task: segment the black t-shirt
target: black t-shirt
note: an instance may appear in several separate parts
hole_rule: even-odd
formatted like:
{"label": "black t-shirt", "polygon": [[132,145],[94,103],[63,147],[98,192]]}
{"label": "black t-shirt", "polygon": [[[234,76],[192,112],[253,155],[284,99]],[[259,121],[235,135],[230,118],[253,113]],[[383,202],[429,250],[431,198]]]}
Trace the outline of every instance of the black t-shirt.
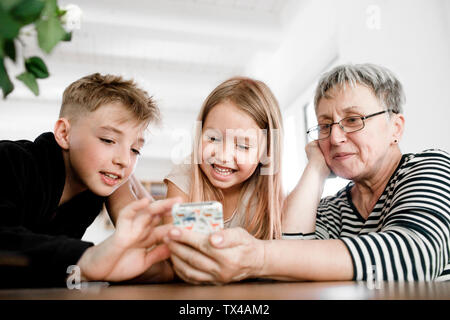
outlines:
{"label": "black t-shirt", "polygon": [[89,191],[82,192],[60,206],[59,202],[63,192],[65,181],[65,169],[62,151],[52,133],[44,133],[33,142],[24,140],[16,141],[0,140],[0,165],[3,175],[0,184],[0,287],[64,286],[68,265],[75,265],[85,250],[94,244],[80,240],[86,229],[101,211],[105,198],[96,195]]}

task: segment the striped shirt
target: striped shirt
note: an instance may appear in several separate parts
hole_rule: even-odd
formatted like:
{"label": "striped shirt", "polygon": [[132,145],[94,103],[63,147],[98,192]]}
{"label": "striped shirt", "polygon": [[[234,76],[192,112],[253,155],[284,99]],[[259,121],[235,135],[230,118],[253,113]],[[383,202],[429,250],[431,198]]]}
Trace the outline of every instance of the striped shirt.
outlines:
{"label": "striped shirt", "polygon": [[284,234],[283,239],[341,239],[347,247],[351,255],[353,263],[354,280],[367,280],[369,276],[388,281],[450,281],[450,158],[447,152],[439,150],[426,150],[420,153],[404,155],[367,220],[363,219],[352,202],[350,190],[355,183],[351,182],[334,196],[325,197],[321,200],[318,208],[315,234]]}

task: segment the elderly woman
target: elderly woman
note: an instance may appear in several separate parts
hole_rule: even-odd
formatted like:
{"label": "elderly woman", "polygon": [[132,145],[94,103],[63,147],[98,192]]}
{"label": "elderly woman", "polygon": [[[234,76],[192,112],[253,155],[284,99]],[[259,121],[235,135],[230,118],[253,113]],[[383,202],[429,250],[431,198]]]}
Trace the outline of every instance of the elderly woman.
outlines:
{"label": "elderly woman", "polygon": [[[389,70],[375,65],[364,64],[360,65],[342,65],[323,75],[318,85],[314,101],[318,125],[307,131],[313,141],[306,148],[309,161],[297,186],[287,199],[283,221],[284,240],[257,240],[242,229],[227,229],[209,236],[175,228],[170,231],[167,242],[171,251],[174,270],[183,279],[192,283],[225,283],[246,278],[268,278],[285,280],[366,280],[374,276],[378,279],[400,281],[429,280],[450,280],[450,159],[448,153],[438,150],[428,150],[415,154],[402,154],[398,144],[402,135],[405,121],[402,112],[404,96],[401,84]],[[352,181],[335,195],[319,201],[324,181],[330,172]]]}

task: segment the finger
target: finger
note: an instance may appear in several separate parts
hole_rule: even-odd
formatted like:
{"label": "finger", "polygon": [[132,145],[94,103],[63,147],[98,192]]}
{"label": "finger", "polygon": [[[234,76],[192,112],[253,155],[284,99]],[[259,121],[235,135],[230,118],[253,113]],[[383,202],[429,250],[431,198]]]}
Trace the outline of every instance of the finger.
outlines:
{"label": "finger", "polygon": [[241,228],[231,228],[223,230],[214,233],[209,236],[209,242],[213,247],[218,248],[228,248],[233,247],[244,244],[249,237],[251,237],[248,232]]}
{"label": "finger", "polygon": [[159,226],[162,219],[159,215],[155,216],[151,216],[154,218],[150,220],[150,223],[151,227],[155,227]]}
{"label": "finger", "polygon": [[171,253],[175,255],[195,269],[210,272],[210,271],[214,272],[214,270],[218,270],[218,264],[212,259],[208,256],[200,252],[193,248],[177,242],[176,241],[172,241],[168,243],[169,250],[170,248]]}
{"label": "finger", "polygon": [[146,211],[144,211],[140,214],[143,214],[145,217],[142,222],[143,223],[145,228],[150,228],[150,230],[159,226],[163,224],[161,223],[162,219],[161,215],[155,215]]}
{"label": "finger", "polygon": [[158,215],[153,215],[147,211],[145,210],[139,212],[135,218],[136,223],[140,225],[144,228],[153,228],[159,225],[161,221],[161,217]]}
{"label": "finger", "polygon": [[143,245],[146,247],[150,247],[153,245],[158,243],[162,243],[164,238],[168,234],[169,230],[174,226],[170,225],[162,225],[153,229],[153,230],[150,235],[146,240]]}
{"label": "finger", "polygon": [[183,243],[197,250],[207,254],[208,240],[207,242],[208,235],[202,233],[171,226],[173,228],[169,231],[168,235],[171,240],[174,240],[180,243]]}
{"label": "finger", "polygon": [[153,222],[157,216],[154,216],[150,214],[147,210],[140,210],[136,215],[134,218],[134,222],[135,221],[137,225],[139,225],[143,228],[145,228],[150,227]]}
{"label": "finger", "polygon": [[150,200],[147,198],[142,198],[144,199],[137,200],[130,203],[122,210],[122,216],[125,218],[132,218],[141,210],[149,206]]}
{"label": "finger", "polygon": [[151,213],[157,215],[155,214],[164,215],[169,215],[171,212],[172,206],[177,203],[181,203],[183,198],[179,197],[174,197],[176,198],[170,198],[162,200],[155,201],[151,203],[149,208]]}
{"label": "finger", "polygon": [[145,257],[145,264],[147,268],[151,267],[152,265],[165,260],[169,258],[171,254],[169,249],[167,245],[166,244],[162,244],[155,247],[148,251]]}
{"label": "finger", "polygon": [[[153,202],[146,206],[140,206],[139,209],[142,209],[137,213],[136,222],[144,227],[155,227],[159,225],[163,215],[167,214],[168,211],[170,215],[170,209],[174,204],[182,200],[178,197],[176,198],[172,198],[170,199]],[[134,218],[131,215],[130,218]]]}
{"label": "finger", "polygon": [[207,273],[196,269],[189,265],[176,255],[172,254],[171,258],[173,265],[174,270],[180,278],[189,283],[198,284],[207,282],[209,283],[214,281],[214,277]]}

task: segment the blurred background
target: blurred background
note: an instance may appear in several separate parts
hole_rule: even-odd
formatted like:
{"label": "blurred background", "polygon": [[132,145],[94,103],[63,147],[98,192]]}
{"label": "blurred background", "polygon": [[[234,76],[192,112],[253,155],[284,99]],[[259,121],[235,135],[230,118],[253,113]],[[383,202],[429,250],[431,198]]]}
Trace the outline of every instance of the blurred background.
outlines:
{"label": "blurred background", "polygon": [[[284,117],[285,133],[283,176],[286,191],[291,190],[297,182],[306,163],[304,148],[306,140],[305,130],[316,123],[311,102],[316,81],[322,73],[341,63],[375,63],[390,68],[403,83],[407,99],[405,107],[406,129],[400,145],[403,153],[416,152],[429,148],[440,148],[450,152],[450,132],[448,121],[450,114],[450,0],[150,0],[146,1],[130,0],[58,0],[60,6],[71,3],[78,5],[83,11],[81,29],[73,31],[72,41],[60,43],[50,55],[43,57],[50,72],[50,78],[39,81],[40,94],[37,98],[21,83],[14,79],[20,68],[11,63],[6,64],[16,88],[5,100],[0,100],[0,139],[33,139],[43,132],[52,131],[57,118],[64,88],[77,79],[93,72],[120,74],[127,78],[133,78],[156,99],[162,113],[162,125],[150,128],[135,174],[156,198],[164,198],[165,190],[162,180],[176,162],[180,162],[191,150],[191,137],[196,117],[204,99],[220,82],[236,75],[250,76],[266,82],[277,97]],[[98,243],[111,229],[109,222],[100,216],[84,237]],[[324,195],[333,193],[342,187],[346,182],[336,178],[327,182]],[[38,46],[25,40],[24,52],[29,57]]]}

